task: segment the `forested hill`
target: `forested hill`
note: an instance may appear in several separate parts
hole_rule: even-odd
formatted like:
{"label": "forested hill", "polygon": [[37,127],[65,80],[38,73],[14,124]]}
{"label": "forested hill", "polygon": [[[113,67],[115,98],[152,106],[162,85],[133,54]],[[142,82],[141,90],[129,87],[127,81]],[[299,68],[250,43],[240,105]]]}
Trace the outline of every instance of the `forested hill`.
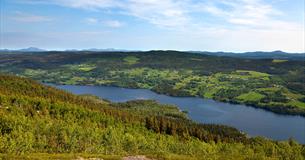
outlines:
{"label": "forested hill", "polygon": [[[216,56],[229,57],[245,58],[252,59],[273,59],[290,60],[305,61],[305,53],[289,53],[278,50],[279,51],[266,52],[262,51],[248,52],[237,53],[231,52],[219,52],[199,51],[186,51],[184,52],[192,53],[196,53],[200,54]],[[18,50],[0,49],[0,54],[4,54],[25,53],[38,53],[49,52],[46,50],[34,47],[30,47],[28,48],[20,49]],[[111,49],[103,49],[91,48],[93,49],[89,49],[77,50],[75,49],[63,51],[61,52],[113,52],[124,52],[128,53],[129,52],[142,52],[140,51],[125,50],[109,48]]]}
{"label": "forested hill", "polygon": [[50,52],[7,54],[0,54],[0,73],[8,73],[30,78],[46,83],[69,84],[94,85],[107,85],[134,88],[145,88],[161,93],[176,96],[197,96],[205,98],[212,98],[219,101],[234,103],[240,103],[261,108],[282,114],[305,115],[305,68],[304,61],[300,61],[277,59],[246,59],[214,56],[173,51],[126,52],[93,52],[83,51],[81,52]]}
{"label": "forested hill", "polygon": [[305,147],[292,140],[284,142],[276,142],[261,138],[248,138],[237,130],[230,127],[218,125],[197,124],[191,121],[174,106],[158,104],[154,101],[132,101],[124,103],[113,103],[88,95],[78,96],[47,86],[38,83],[32,80],[4,75],[0,75],[0,158],[7,159],[46,159],[50,158],[61,159],[74,159],[79,156],[86,157],[117,159],[125,155],[143,155],[159,159],[265,159],[305,159]]}
{"label": "forested hill", "polygon": [[231,57],[243,58],[254,59],[273,59],[290,60],[305,61],[305,53],[288,53],[280,51],[266,52],[259,51],[253,52],[236,53],[228,52],[207,52],[195,51],[191,51],[191,53],[198,53],[202,54],[218,56]]}

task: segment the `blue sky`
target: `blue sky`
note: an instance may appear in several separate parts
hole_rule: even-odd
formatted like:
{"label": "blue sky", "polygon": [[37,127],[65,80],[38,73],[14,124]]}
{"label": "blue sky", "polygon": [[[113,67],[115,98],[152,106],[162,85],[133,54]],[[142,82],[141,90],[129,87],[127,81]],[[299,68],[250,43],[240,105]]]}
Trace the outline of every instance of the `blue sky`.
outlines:
{"label": "blue sky", "polygon": [[304,25],[304,0],[0,0],[0,34],[0,48],[24,48],[32,46],[47,49],[74,49],[97,48],[111,48],[135,50],[169,49],[180,50],[225,51],[243,52],[248,51],[266,51],[281,50],[289,52],[304,52]]}

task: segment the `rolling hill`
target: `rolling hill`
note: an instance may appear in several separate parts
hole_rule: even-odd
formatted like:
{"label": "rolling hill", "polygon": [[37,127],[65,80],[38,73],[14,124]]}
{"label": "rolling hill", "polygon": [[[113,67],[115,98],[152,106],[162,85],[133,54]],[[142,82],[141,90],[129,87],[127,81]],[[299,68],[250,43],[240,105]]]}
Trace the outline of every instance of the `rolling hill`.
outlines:
{"label": "rolling hill", "polygon": [[211,98],[220,101],[231,103],[238,103],[261,108],[274,112],[282,114],[300,115],[305,116],[305,92],[304,76],[305,70],[304,61],[287,60],[277,59],[245,59],[229,57],[224,57],[173,51],[126,52],[91,52],[87,51],[75,52],[55,52],[50,52],[6,54],[0,54],[0,72],[12,74],[30,78],[47,83],[82,85],[103,85],[133,88],[143,88],[152,90],[159,93],[175,96],[198,96],[204,98]]}
{"label": "rolling hill", "polygon": [[153,101],[132,101],[124,103],[114,103],[88,95],[77,96],[49,86],[45,86],[32,80],[12,76],[0,75],[0,82],[0,157],[6,159],[70,159],[80,156],[90,158],[119,159],[123,156],[132,155],[145,155],[149,157],[160,159],[255,159],[304,159],[305,153],[305,147],[292,140],[283,142],[276,142],[261,138],[248,138],[234,128],[218,125],[197,124],[187,119],[186,115],[173,106],[159,104]]}

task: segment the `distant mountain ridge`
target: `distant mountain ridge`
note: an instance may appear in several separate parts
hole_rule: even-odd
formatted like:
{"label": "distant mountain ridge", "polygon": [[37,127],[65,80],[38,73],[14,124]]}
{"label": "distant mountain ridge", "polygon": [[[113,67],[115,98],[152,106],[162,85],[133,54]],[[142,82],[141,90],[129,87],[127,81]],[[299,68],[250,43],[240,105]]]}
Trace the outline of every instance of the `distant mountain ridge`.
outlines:
{"label": "distant mountain ridge", "polygon": [[46,50],[34,47],[29,47],[27,48],[20,49],[18,50],[19,49],[15,50],[5,49],[0,49],[0,52],[43,52],[48,50]]}
{"label": "distant mountain ridge", "polygon": [[305,53],[289,53],[281,51],[277,50],[279,51],[266,52],[262,51],[246,52],[242,53],[226,52],[217,52],[199,51],[190,51],[188,52],[195,53],[204,54],[208,55],[226,57],[244,58],[255,59],[275,59],[300,60],[305,60]]}
{"label": "distant mountain ridge", "polygon": [[137,52],[140,50],[131,50],[119,49],[111,48],[101,49],[97,48],[81,49],[75,49],[59,50],[47,50],[35,47],[27,47],[29,48],[17,49],[0,49],[0,53],[5,52],[39,52],[56,51],[73,52],[83,51],[98,52]]}
{"label": "distant mountain ridge", "polygon": [[[275,59],[296,60],[305,60],[305,52],[303,53],[289,53],[278,50],[276,51],[269,52],[261,51],[245,52],[241,53],[227,52],[219,52],[199,51],[178,51],[181,52],[185,52],[201,54],[209,55],[213,56],[230,57],[240,58],[259,59]],[[82,50],[74,49],[64,50],[61,52],[78,52],[82,51],[97,52],[143,52],[139,50],[128,50],[111,48],[101,49],[95,48],[91,48],[89,49],[80,49]],[[31,47],[27,48],[14,50],[6,49],[0,49],[0,53],[5,53],[9,52],[10,53],[19,52],[23,53],[38,52],[57,51],[55,50],[47,50],[34,47]],[[166,52],[166,49],[162,51]]]}

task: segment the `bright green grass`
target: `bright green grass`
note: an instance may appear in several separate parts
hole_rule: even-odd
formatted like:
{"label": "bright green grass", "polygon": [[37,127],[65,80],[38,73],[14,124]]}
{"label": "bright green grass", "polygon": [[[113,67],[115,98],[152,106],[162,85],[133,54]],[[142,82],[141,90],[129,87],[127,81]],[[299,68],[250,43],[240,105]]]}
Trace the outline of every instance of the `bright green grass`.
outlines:
{"label": "bright green grass", "polygon": [[35,69],[25,69],[24,74],[26,76],[31,76],[29,77],[34,76],[39,76],[47,73],[47,71],[39,69],[33,70]]}
{"label": "bright green grass", "polygon": [[305,103],[304,102],[296,101],[295,100],[288,103],[289,104],[293,106],[296,106],[300,108],[305,108]]}
{"label": "bright green grass", "polygon": [[130,77],[139,76],[143,75],[143,74],[146,69],[144,68],[134,68],[136,69],[125,70],[122,72],[128,75]]}
{"label": "bright green grass", "polygon": [[71,65],[63,65],[63,67],[70,69],[68,70],[77,71],[87,72],[91,71],[96,68],[96,65],[94,64],[75,64],[77,65],[73,64],[69,64]]}
{"label": "bright green grass", "polygon": [[245,70],[238,70],[235,72],[240,73],[248,73],[250,77],[266,77],[271,76],[269,74],[260,72]]}
{"label": "bright green grass", "polygon": [[284,93],[282,93],[286,96],[291,98],[292,99],[296,99],[294,100],[299,99],[304,97],[304,95],[298,94],[293,93],[289,91],[289,90],[285,88]]}
{"label": "bright green grass", "polygon": [[280,88],[275,87],[272,87],[268,88],[260,88],[256,90],[267,92],[275,92],[280,90]]}
{"label": "bright green grass", "polygon": [[110,80],[97,79],[95,82],[97,83],[95,84],[101,85],[105,85],[114,83],[116,81]]}
{"label": "bright green grass", "polygon": [[97,67],[82,67],[78,69],[81,71],[87,72],[92,70],[96,68]]}
{"label": "bright green grass", "polygon": [[138,63],[139,60],[140,59],[134,56],[128,56],[123,59],[126,64],[132,65]]}
{"label": "bright green grass", "polygon": [[212,88],[207,88],[206,92],[204,93],[204,97],[207,98],[213,98],[215,93],[217,93],[217,91],[221,88],[214,87],[210,87]]}
{"label": "bright green grass", "polygon": [[198,58],[190,58],[190,60],[197,61],[204,61],[202,59]]}
{"label": "bright green grass", "polygon": [[189,83],[193,81],[201,81],[201,77],[199,76],[197,76],[193,75],[195,76],[190,76],[183,79],[179,82],[175,84],[174,88],[176,89],[180,89],[184,87],[187,83]]}
{"label": "bright green grass", "polygon": [[250,92],[248,93],[242,94],[237,97],[237,99],[239,99],[243,101],[258,101],[262,99],[263,97],[264,99],[264,95],[261,94],[256,92]]}
{"label": "bright green grass", "polygon": [[275,63],[281,63],[289,61],[287,60],[275,59],[274,58],[272,62]]}
{"label": "bright green grass", "polygon": [[130,78],[139,77],[144,77],[150,79],[157,79],[155,78],[162,79],[172,80],[175,79],[182,79],[182,78],[179,72],[174,70],[159,70],[147,68],[133,68],[135,69],[130,69],[118,71],[115,71],[110,74],[115,75],[116,75],[120,73],[125,73],[123,74]]}
{"label": "bright green grass", "polygon": [[77,66],[80,68],[77,68],[81,71],[87,72],[91,71],[96,68],[96,65],[92,64],[82,64]]}

